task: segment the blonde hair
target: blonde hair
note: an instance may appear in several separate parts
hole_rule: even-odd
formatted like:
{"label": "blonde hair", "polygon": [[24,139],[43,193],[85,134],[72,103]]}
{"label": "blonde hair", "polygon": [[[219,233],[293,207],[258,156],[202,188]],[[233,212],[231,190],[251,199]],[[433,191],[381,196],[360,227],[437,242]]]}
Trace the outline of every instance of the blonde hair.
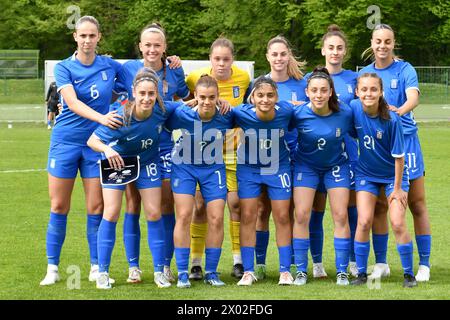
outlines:
{"label": "blonde hair", "polygon": [[271,46],[276,43],[281,43],[283,44],[287,47],[289,56],[287,71],[288,76],[297,79],[295,80],[299,80],[303,79],[303,75],[304,75],[302,71],[306,65],[307,64],[305,60],[303,61],[298,61],[298,58],[294,56],[290,45],[288,41],[285,37],[279,35],[269,40],[269,41],[267,45],[267,52],[269,51]]}
{"label": "blonde hair", "polygon": [[215,47],[224,47],[230,49],[232,55],[234,58],[234,46],[231,40],[228,39],[222,36],[221,36],[215,40],[211,45],[210,49],[210,53],[211,55]]}
{"label": "blonde hair", "polygon": [[[157,75],[152,69],[148,68],[143,68],[138,71],[133,81],[134,90],[139,83],[144,81],[148,81],[152,82],[155,86],[157,94],[157,99],[156,97],[157,102],[164,113],[166,112],[163,100],[159,93],[158,87],[158,83],[159,79]],[[129,126],[131,123],[132,115],[135,109],[136,105],[135,100],[131,101],[129,100],[124,107],[124,126]]]}

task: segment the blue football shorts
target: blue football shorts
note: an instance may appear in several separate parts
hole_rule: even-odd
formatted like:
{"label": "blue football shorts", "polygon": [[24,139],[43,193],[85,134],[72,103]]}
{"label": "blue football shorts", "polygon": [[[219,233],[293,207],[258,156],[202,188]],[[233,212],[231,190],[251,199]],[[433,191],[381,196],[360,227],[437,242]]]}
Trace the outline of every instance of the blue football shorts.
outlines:
{"label": "blue football shorts", "polygon": [[239,198],[245,199],[246,198],[257,198],[261,195],[262,187],[265,184],[269,198],[270,200],[290,200],[292,193],[292,175],[290,166],[280,167],[276,173],[267,174],[260,169],[262,168],[257,168],[245,165],[238,165],[237,168],[238,194]]}
{"label": "blue football shorts", "polygon": [[[348,162],[338,165],[337,165],[328,170],[323,170],[323,171],[315,169],[306,164],[302,164],[296,163],[294,170],[293,180],[294,180],[293,187],[306,187],[311,188],[323,193],[323,191],[334,188],[345,188],[350,189],[350,181],[351,179],[350,166]],[[325,189],[319,190],[320,187]]]}
{"label": "blue football shorts", "polygon": [[[158,160],[154,159],[156,161],[145,164],[141,164],[140,170],[139,177],[133,182],[138,190],[142,189],[155,188],[160,188],[162,183],[160,171],[158,164]],[[103,185],[102,188],[121,190],[125,191],[126,184],[122,185]]]}
{"label": "blue football shorts", "polygon": [[227,192],[225,164],[220,164],[203,166],[190,164],[175,164],[172,166],[171,181],[171,186],[173,193],[182,194],[188,194],[195,197],[197,183],[199,185],[201,193],[206,204],[214,200],[221,199],[226,200]]}
{"label": "blue football shorts", "polygon": [[48,155],[47,172],[53,176],[59,178],[72,179],[76,178],[79,169],[81,178],[99,178],[99,165],[97,161],[101,159],[101,154],[92,150],[90,147],[58,142],[51,142]]}
{"label": "blue football shorts", "polygon": [[[380,196],[380,188],[384,187],[386,197],[390,196],[394,189],[394,179],[384,182],[376,182],[370,181],[370,177],[362,176],[357,176],[355,186],[356,192],[363,191],[369,192],[373,194],[378,197]],[[406,177],[403,178],[401,187],[403,191],[408,192],[409,190],[409,182]]]}
{"label": "blue football shorts", "polygon": [[405,136],[405,164],[408,168],[409,180],[414,180],[421,177],[425,175],[425,169],[422,151],[417,133]]}

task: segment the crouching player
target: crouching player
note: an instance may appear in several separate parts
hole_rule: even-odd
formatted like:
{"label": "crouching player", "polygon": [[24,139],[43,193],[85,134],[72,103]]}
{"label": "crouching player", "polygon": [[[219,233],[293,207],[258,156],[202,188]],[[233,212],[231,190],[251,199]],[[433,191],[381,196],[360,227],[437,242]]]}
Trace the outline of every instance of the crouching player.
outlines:
{"label": "crouching player", "polygon": [[[158,76],[150,69],[143,68],[136,76],[133,82],[133,95],[135,100],[129,102],[117,112],[123,117],[124,126],[116,130],[101,125],[92,135],[87,143],[92,149],[98,152],[103,152],[111,167],[119,169],[125,165],[122,157],[140,156],[140,173],[135,184],[141,195],[148,228],[148,243],[153,257],[154,273],[154,280],[158,287],[163,288],[171,285],[163,273],[164,261],[164,226],[161,216],[161,185],[160,172],[158,168],[159,156],[159,138],[163,124],[178,104],[170,102],[163,103],[158,92]],[[103,185],[104,211],[98,234],[99,274],[96,285],[98,289],[111,289],[111,284],[109,278],[109,269],[116,236],[116,226],[120,213],[125,185]]]}
{"label": "crouching player", "polygon": [[380,195],[380,189],[384,188],[388,201],[392,228],[396,239],[398,251],[404,272],[404,287],[413,287],[417,285],[413,272],[413,246],[406,222],[407,197],[409,188],[407,168],[404,164],[404,144],[403,129],[400,117],[394,112],[390,111],[383,95],[383,87],[381,78],[374,73],[364,73],[358,78],[357,93],[359,100],[351,101],[351,106],[353,110],[355,127],[359,141],[360,156],[356,168],[356,182],[358,221],[354,243],[358,277],[350,283],[354,285],[361,285],[367,283],[367,263],[370,250],[369,235],[372,225],[377,199]]}
{"label": "crouching player", "polygon": [[181,129],[182,136],[175,146],[172,156],[172,168],[171,185],[174,195],[176,211],[176,220],[174,234],[175,255],[178,272],[178,279],[177,288],[190,288],[188,268],[190,252],[190,228],[195,202],[196,187],[198,183],[206,205],[208,229],[206,237],[206,248],[205,283],[215,286],[222,286],[226,284],[220,280],[217,269],[221,254],[224,235],[224,210],[227,193],[225,167],[223,159],[223,139],[227,129],[231,129],[233,125],[232,113],[221,114],[217,106],[219,94],[217,81],[210,76],[204,75],[197,81],[194,94],[198,104],[194,109],[185,105],[175,110],[166,123],[166,127],[170,130]]}

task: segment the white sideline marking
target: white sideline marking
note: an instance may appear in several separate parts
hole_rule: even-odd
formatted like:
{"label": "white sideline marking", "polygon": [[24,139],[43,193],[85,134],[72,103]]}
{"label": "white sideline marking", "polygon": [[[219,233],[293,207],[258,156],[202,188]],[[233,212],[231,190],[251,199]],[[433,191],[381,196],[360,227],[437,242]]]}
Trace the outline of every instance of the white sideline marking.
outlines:
{"label": "white sideline marking", "polygon": [[46,171],[46,169],[26,169],[22,170],[0,170],[0,173],[17,173],[34,172],[39,172]]}
{"label": "white sideline marking", "polygon": [[41,109],[45,107],[41,106],[31,106],[17,107],[13,107],[10,106],[6,107],[0,107],[0,110],[7,110],[11,111],[12,109],[17,110],[35,109]]}

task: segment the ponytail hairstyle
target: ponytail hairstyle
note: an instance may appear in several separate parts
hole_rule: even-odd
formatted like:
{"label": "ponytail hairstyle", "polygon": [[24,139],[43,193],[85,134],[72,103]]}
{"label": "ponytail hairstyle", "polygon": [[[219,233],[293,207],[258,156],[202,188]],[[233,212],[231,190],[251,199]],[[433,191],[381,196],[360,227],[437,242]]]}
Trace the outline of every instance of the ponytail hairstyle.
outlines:
{"label": "ponytail hairstyle", "polygon": [[[154,83],[157,94],[156,103],[157,101],[164,114],[166,111],[164,103],[159,93],[158,86],[159,77],[157,75],[151,68],[147,68],[143,67],[145,68],[140,69],[136,75],[133,81],[133,89],[135,89],[140,82],[147,81]],[[129,126],[131,123],[132,116],[136,106],[135,100],[128,100],[124,107],[124,126]]]}
{"label": "ponytail hairstyle", "polygon": [[234,58],[234,46],[231,40],[228,39],[223,36],[221,36],[218,38],[211,44],[210,49],[210,56],[215,48],[218,47],[224,47],[230,49],[232,55]]}
{"label": "ponytail hairstyle", "polygon": [[277,89],[278,89],[276,82],[271,79],[271,78],[263,76],[259,76],[255,81],[253,85],[253,87],[247,99],[247,103],[252,104],[254,104],[253,97],[254,94],[256,90],[260,88],[261,86],[265,84],[269,84],[278,95],[278,93]]}
{"label": "ponytail hairstyle", "polygon": [[195,92],[199,86],[202,86],[207,88],[211,87],[215,87],[217,91],[217,93],[219,93],[219,89],[217,81],[214,78],[207,74],[202,74],[198,80],[195,86]]}
{"label": "ponytail hairstyle", "polygon": [[338,112],[340,111],[339,104],[333,81],[326,67],[321,66],[317,66],[313,71],[311,75],[307,80],[307,87],[309,87],[310,81],[313,79],[324,79],[328,81],[332,93],[329,99],[328,104],[329,107],[332,112]]}
{"label": "ponytail hairstyle", "polygon": [[[382,94],[379,99],[378,110],[378,114],[380,118],[388,122],[391,118],[389,112],[389,106],[385,99],[383,94]],[[381,78],[375,73],[364,73],[357,78],[357,85],[358,87],[361,78],[373,78],[377,79],[380,87],[381,92],[383,92],[383,83]]]}
{"label": "ponytail hairstyle", "polygon": [[[346,36],[341,30],[339,26],[335,24],[330,24],[327,29],[327,33],[324,34],[321,41],[321,46],[323,49],[325,45],[325,41],[329,38],[333,36],[336,36],[342,39],[344,42],[346,50],[346,57],[348,53],[349,52],[348,47],[349,49],[348,40]],[[345,56],[344,59],[345,61]]]}
{"label": "ponytail hairstyle", "polygon": [[100,34],[100,25],[98,21],[95,17],[91,16],[82,16],[84,17],[80,17],[76,22],[75,27],[76,32],[78,30],[82,23],[87,22],[89,22],[95,25],[96,25],[98,31]]}
{"label": "ponytail hairstyle", "polygon": [[[375,60],[374,53],[371,47],[371,46],[362,52],[361,57],[364,61],[369,59],[370,58],[371,60]],[[375,31],[383,29],[385,29],[389,30],[393,33],[394,37],[394,41],[395,39],[395,33],[391,26],[390,26],[387,24],[377,24],[374,28],[372,32],[372,38]],[[393,59],[396,60],[401,60],[399,56],[395,55],[395,53],[393,53]],[[396,46],[394,49],[398,49]]]}
{"label": "ponytail hairstyle", "polygon": [[[166,33],[164,29],[159,22],[152,22],[143,28],[140,34],[140,38],[142,38],[143,34],[144,34],[148,32],[160,34],[163,39],[167,50],[167,40]],[[167,60],[167,53],[165,50],[162,55],[161,60],[163,68],[162,85],[163,83],[163,95],[166,95],[168,92],[168,83],[166,79],[167,73],[167,68],[166,64]]]}
{"label": "ponytail hairstyle", "polygon": [[269,40],[269,41],[267,45],[267,52],[269,52],[271,46],[276,43],[281,43],[285,45],[287,47],[288,51],[289,59],[288,63],[287,72],[288,76],[297,79],[295,80],[299,80],[303,79],[304,73],[303,75],[302,69],[304,69],[306,65],[307,64],[305,60],[303,61],[299,61],[298,58],[293,55],[292,48],[288,41],[285,37],[279,35]]}

